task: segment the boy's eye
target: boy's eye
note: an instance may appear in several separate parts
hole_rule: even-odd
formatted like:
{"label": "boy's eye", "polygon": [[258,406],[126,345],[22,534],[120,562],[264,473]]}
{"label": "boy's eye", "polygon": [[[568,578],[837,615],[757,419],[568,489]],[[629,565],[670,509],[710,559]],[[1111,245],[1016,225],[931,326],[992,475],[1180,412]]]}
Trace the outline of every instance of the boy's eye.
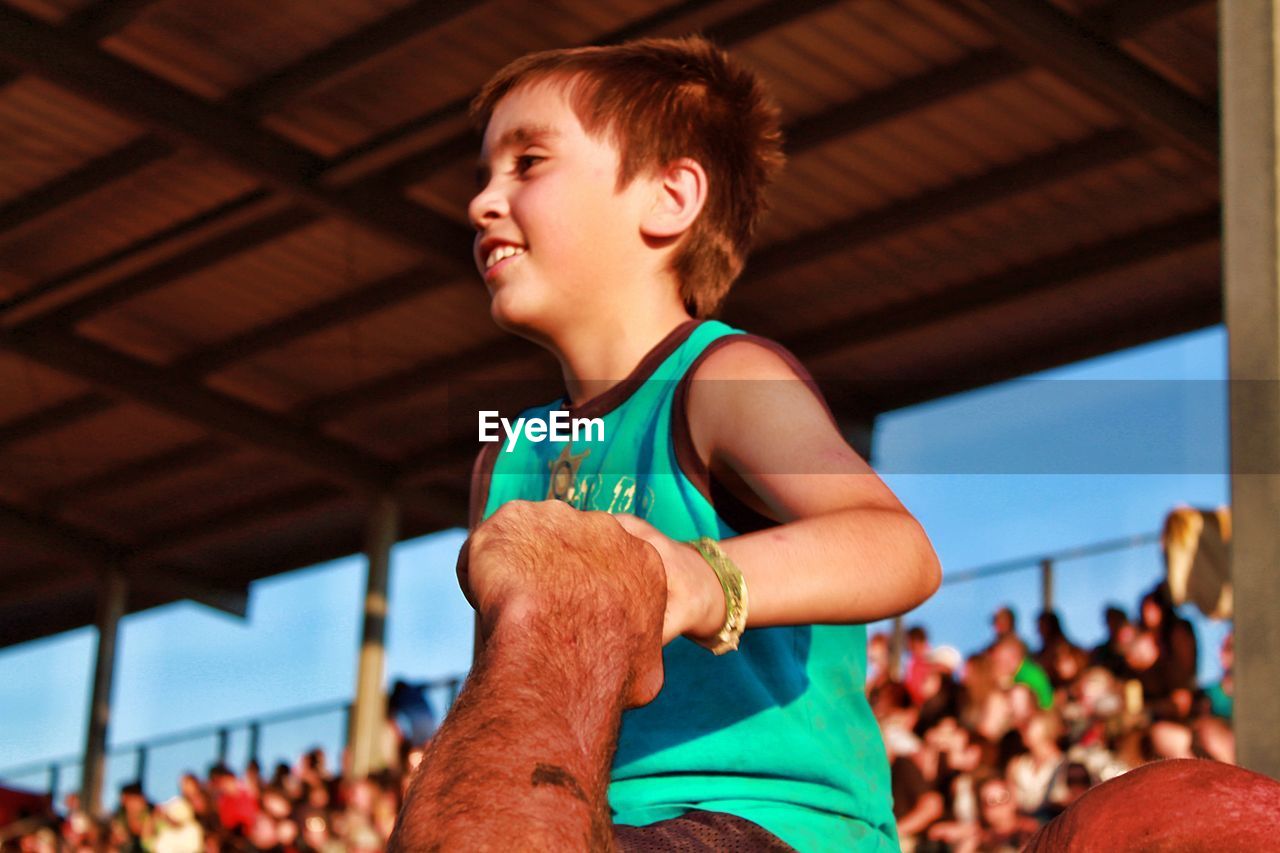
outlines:
{"label": "boy's eye", "polygon": [[537,155],[525,154],[517,157],[515,161],[516,170],[518,174],[523,174],[536,164],[544,160],[545,158]]}

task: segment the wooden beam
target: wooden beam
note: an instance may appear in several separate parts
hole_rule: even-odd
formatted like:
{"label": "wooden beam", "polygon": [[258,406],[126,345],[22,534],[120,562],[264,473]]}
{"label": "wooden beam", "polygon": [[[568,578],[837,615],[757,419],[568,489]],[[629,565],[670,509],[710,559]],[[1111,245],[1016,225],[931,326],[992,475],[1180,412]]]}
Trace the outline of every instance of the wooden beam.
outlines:
{"label": "wooden beam", "polygon": [[[362,183],[367,182],[379,187],[408,186],[419,182],[461,158],[479,152],[479,139],[471,129],[453,135],[423,151],[370,171],[358,168],[360,159],[377,159],[379,150],[395,146],[405,135],[422,133],[424,129],[462,118],[466,113],[470,98],[460,98],[423,118],[406,124],[371,141],[370,146],[350,152],[333,165],[331,173],[349,181],[359,176]],[[765,0],[727,18],[702,27],[703,34],[725,48],[730,48],[766,31],[833,5],[838,0]],[[705,0],[687,0],[592,40],[591,44],[614,44],[673,28],[687,18],[700,16],[713,4]]]}
{"label": "wooden beam", "polygon": [[210,150],[267,184],[324,214],[350,218],[411,249],[427,251],[446,267],[467,256],[472,235],[466,227],[397,195],[379,198],[376,204],[321,186],[314,181],[324,164],[318,157],[262,129],[250,121],[200,99],[98,49],[93,41],[39,22],[7,7],[0,6],[0,59],[66,87],[140,123],[173,144]]}
{"label": "wooden beam", "polygon": [[838,105],[814,116],[799,120],[783,130],[788,155],[795,156],[827,143],[941,102],[1008,79],[1029,69],[1028,64],[997,49],[973,54],[961,60]]}
{"label": "wooden beam", "polygon": [[31,321],[89,291],[109,287],[112,282],[131,277],[152,266],[172,261],[186,252],[201,251],[201,246],[232,230],[246,227],[256,219],[278,214],[288,203],[264,190],[254,190],[174,224],[155,234],[29,287],[0,305],[7,325],[16,325]]}
{"label": "wooden beam", "polygon": [[[111,541],[60,520],[32,513],[8,504],[0,504],[0,537],[23,542],[43,552],[95,570],[111,565],[120,565],[126,561],[131,549],[123,543]],[[161,588],[165,594],[190,599],[240,617],[245,616],[247,604],[247,587],[213,584],[186,569],[171,565],[158,565],[145,568],[131,567],[124,572],[127,578],[149,588]],[[23,595],[29,597],[40,594],[38,588],[24,588]],[[55,595],[63,590],[55,576]],[[0,588],[0,598],[7,600],[8,591]]]}
{"label": "wooden beam", "polygon": [[1172,252],[1217,241],[1221,230],[1219,212],[1215,209],[1110,239],[1092,246],[1076,247],[1056,256],[1039,259],[1027,265],[947,289],[943,292],[889,306],[877,311],[839,320],[802,333],[789,345],[798,357],[813,362],[906,332],[996,305],[1058,290],[1085,279],[1166,256]]}
{"label": "wooden beam", "polygon": [[508,335],[500,340],[482,342],[461,352],[432,357],[400,371],[370,380],[358,386],[308,401],[296,410],[299,417],[308,422],[327,422],[363,408],[375,406],[421,389],[429,385],[452,381],[519,359],[529,359],[534,352],[530,343]]}
{"label": "wooden beam", "polygon": [[79,395],[0,426],[0,447],[21,442],[62,428],[101,413],[115,406],[117,401],[97,394],[89,393]]}
{"label": "wooden beam", "polygon": [[[385,170],[395,165],[410,151],[419,151],[421,138],[438,138],[440,127],[465,120],[471,99],[470,95],[457,98],[430,112],[382,132],[343,154],[330,163],[325,175],[326,182],[342,184],[365,178],[380,183],[385,176]],[[691,31],[701,28],[693,24],[721,6],[733,6],[733,0],[684,0],[594,39],[592,43],[607,44],[647,35],[654,35],[668,31]],[[468,131],[453,136],[442,144],[431,147],[436,157],[456,158],[477,153],[478,147],[472,134]]]}
{"label": "wooden beam", "polygon": [[1204,164],[1216,168],[1218,161],[1217,119],[1213,109],[1177,89],[1141,63],[1112,46],[1098,42],[1083,23],[1049,3],[1020,0],[959,0],[958,4],[966,9],[1007,47],[1028,62],[1047,68],[1121,114],[1154,140],[1175,147]]}
{"label": "wooden beam", "polygon": [[887,207],[870,211],[762,249],[748,257],[744,279],[738,290],[747,290],[756,283],[786,270],[796,263],[809,262],[922,226],[930,222],[967,213],[1014,195],[1125,161],[1144,153],[1149,148],[1142,139],[1127,131],[1105,131],[1082,141],[1067,144],[1027,159]]}
{"label": "wooden beam", "polygon": [[881,383],[866,402],[874,411],[885,412],[988,386],[993,384],[1201,329],[1221,322],[1221,300],[1215,292],[1206,296],[1164,306],[1157,310],[1144,311],[1139,316],[1127,315],[1113,316],[1090,328],[1089,335],[1081,335],[1076,328],[1036,341],[1035,349],[1014,355],[1004,353],[989,359],[955,365],[950,375],[916,381],[895,383],[891,386]]}
{"label": "wooden beam", "polygon": [[274,112],[307,92],[318,88],[340,74],[346,73],[479,5],[478,0],[418,0],[413,3],[386,16],[330,44],[300,61],[256,81],[233,95],[229,102],[236,110],[252,116],[261,116]]}
{"label": "wooden beam", "polygon": [[199,439],[173,448],[139,458],[40,493],[34,500],[35,504],[52,510],[64,506],[71,505],[102,494],[127,488],[147,480],[173,474],[217,460],[232,451],[226,442],[215,439]]}
{"label": "wooden beam", "polygon": [[98,41],[125,28],[136,19],[160,1],[158,0],[95,0],[97,1],[69,16],[63,27],[76,33],[87,40]]}
{"label": "wooden beam", "polygon": [[220,540],[253,526],[277,523],[284,516],[308,513],[318,508],[350,497],[349,493],[327,484],[312,483],[299,486],[292,486],[228,507],[220,508],[198,518],[184,520],[162,530],[152,531],[128,556],[127,565],[131,567],[142,566],[186,553],[202,544]]}
{"label": "wooden beam", "polygon": [[357,488],[378,490],[391,481],[392,469],[387,463],[368,457],[348,446],[306,429],[301,421],[282,419],[217,392],[175,381],[171,373],[77,336],[46,331],[32,331],[0,330],[0,345],[52,368],[94,384],[108,392],[141,402],[180,418],[293,459]]}
{"label": "wooden beam", "polygon": [[182,254],[98,288],[85,296],[49,311],[21,327],[30,329],[64,329],[127,301],[219,264],[261,245],[269,243],[317,221],[318,217],[313,211],[299,207],[289,207],[264,217],[252,219],[242,226],[219,234]]}
{"label": "wooden beam", "polygon": [[1083,17],[1089,28],[1113,40],[1133,38],[1157,23],[1195,8],[1213,4],[1216,0],[1118,0],[1090,10]]}
{"label": "wooden beam", "polygon": [[352,292],[310,307],[280,320],[242,333],[180,360],[174,369],[199,377],[204,377],[227,366],[289,343],[337,324],[359,318],[444,286],[450,280],[441,277],[425,265],[419,265]]}
{"label": "wooden beam", "polygon": [[96,158],[30,193],[15,200],[0,208],[0,237],[9,237],[11,232],[30,224],[34,220],[67,204],[168,157],[173,153],[173,148],[161,140],[150,137],[144,137],[100,157]]}

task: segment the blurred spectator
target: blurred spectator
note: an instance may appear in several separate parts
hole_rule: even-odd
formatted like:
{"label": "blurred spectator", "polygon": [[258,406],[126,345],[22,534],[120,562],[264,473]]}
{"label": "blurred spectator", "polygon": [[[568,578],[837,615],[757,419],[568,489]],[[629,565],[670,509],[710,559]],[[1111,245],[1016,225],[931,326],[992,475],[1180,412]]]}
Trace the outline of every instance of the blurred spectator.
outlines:
{"label": "blurred spectator", "polygon": [[915,626],[906,631],[906,646],[910,657],[904,681],[905,686],[915,705],[920,706],[924,701],[925,680],[933,673],[933,665],[929,658],[930,651],[928,637],[924,627]]}
{"label": "blurred spectator", "polygon": [[416,744],[425,743],[435,731],[436,723],[435,716],[424,694],[425,684],[412,685],[402,680],[396,680],[388,700],[388,711],[400,725],[407,738]]}
{"label": "blurred spectator", "polygon": [[151,831],[151,806],[145,796],[140,782],[133,782],[122,786],[120,791],[119,804],[112,826],[112,837],[118,850],[128,853],[144,853],[143,839]]}
{"label": "blurred spectator", "polygon": [[1049,677],[1052,687],[1058,688],[1070,683],[1084,668],[1087,662],[1087,655],[1067,638],[1062,628],[1060,618],[1056,612],[1046,611],[1040,613],[1037,619],[1037,629],[1041,639],[1041,649],[1035,660]]}
{"label": "blurred spectator", "polygon": [[1125,671],[1124,650],[1133,638],[1135,631],[1123,609],[1115,606],[1107,606],[1104,618],[1108,633],[1107,639],[1093,650],[1090,657],[1090,665],[1103,667],[1117,675],[1123,675]]}
{"label": "blurred spectator", "polygon": [[1230,720],[1233,714],[1234,680],[1233,676],[1234,656],[1234,634],[1230,633],[1224,639],[1220,649],[1219,657],[1223,675],[1220,681],[1206,688],[1205,692],[1210,704],[1210,712],[1215,716]]}
{"label": "blurred spectator", "polygon": [[156,829],[151,848],[155,853],[200,853],[204,846],[204,833],[189,802],[183,797],[179,796],[167,801],[155,810]]}
{"label": "blurred spectator", "polygon": [[1057,742],[1061,727],[1057,717],[1050,713],[1038,713],[1031,718],[1023,730],[1023,739],[1027,751],[1012,758],[1008,766],[1007,775],[1020,811],[1026,814],[1036,815],[1041,813],[1054,802],[1061,803],[1065,798],[1065,791],[1051,791],[1051,786],[1065,762],[1065,758]]}
{"label": "blurred spectator", "polygon": [[1015,634],[1009,634],[998,640],[991,652],[994,670],[998,683],[1005,687],[1015,684],[1025,685],[1031,692],[1041,708],[1050,708],[1053,703],[1053,693],[1051,684],[1047,674],[1036,662],[1027,656],[1025,646],[1020,638]]}
{"label": "blurred spectator", "polygon": [[1191,623],[1176,614],[1166,585],[1161,583],[1143,598],[1140,607],[1140,620],[1142,628],[1152,633],[1156,639],[1163,670],[1168,678],[1170,691],[1177,687],[1194,688],[1197,669],[1197,653],[1195,636]]}
{"label": "blurred spectator", "polygon": [[988,651],[992,650],[1000,641],[1007,637],[1016,636],[1016,616],[1013,610],[1007,604],[997,609],[992,616],[992,624],[994,635],[993,640],[987,648]]}

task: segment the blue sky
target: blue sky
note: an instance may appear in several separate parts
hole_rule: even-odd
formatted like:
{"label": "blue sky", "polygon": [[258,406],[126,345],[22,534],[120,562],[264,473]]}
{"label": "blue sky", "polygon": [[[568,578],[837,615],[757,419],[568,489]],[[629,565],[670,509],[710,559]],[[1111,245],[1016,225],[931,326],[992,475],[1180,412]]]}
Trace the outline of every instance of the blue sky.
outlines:
{"label": "blue sky", "polygon": [[[924,524],[948,574],[976,566],[1159,529],[1166,511],[1180,503],[1209,507],[1227,503],[1226,332],[1221,326],[887,414],[876,423],[875,464],[891,487]],[[350,697],[354,689],[364,562],[349,558],[256,583],[244,622],[185,602],[126,618],[121,625],[111,738],[113,745]],[[83,743],[93,651],[93,631],[86,629],[0,651],[0,769],[78,753]],[[452,567],[463,533],[448,531],[398,545],[393,558],[387,675],[425,681],[463,672],[470,658],[470,611],[457,589]],[[1057,571],[1057,599],[1069,636],[1083,644],[1097,643],[1103,633],[1101,609],[1112,602],[1132,612],[1139,596],[1158,580],[1163,568],[1155,546],[1065,563]],[[1013,603],[1028,637],[1039,603],[1039,573],[1026,573],[945,587],[907,620],[926,625],[935,640],[969,652],[987,642],[990,614],[1001,602]],[[264,730],[264,759],[294,759],[314,742],[336,748],[342,719],[337,712]],[[148,794],[168,797],[183,769],[206,770],[214,748],[211,738],[155,751],[148,762]],[[1226,627],[1198,619],[1203,677],[1216,678],[1216,649]],[[120,758],[108,767],[109,790],[133,775],[132,758]],[[242,732],[232,740],[232,762],[245,749]],[[15,780],[39,787],[43,775]]]}

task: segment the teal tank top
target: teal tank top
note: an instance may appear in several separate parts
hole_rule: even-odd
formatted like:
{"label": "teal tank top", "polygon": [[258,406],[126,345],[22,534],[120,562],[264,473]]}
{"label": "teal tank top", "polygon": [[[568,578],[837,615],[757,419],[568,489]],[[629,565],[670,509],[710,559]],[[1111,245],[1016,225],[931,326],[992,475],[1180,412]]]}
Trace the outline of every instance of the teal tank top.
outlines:
{"label": "teal tank top", "polygon": [[[730,813],[757,823],[801,851],[897,850],[887,759],[879,730],[865,697],[866,627],[813,625],[746,630],[738,652],[718,656],[682,637],[664,648],[665,684],[653,703],[624,713],[609,793],[614,822],[641,826],[698,809]],[[604,425],[604,440],[520,442],[508,453],[503,443],[487,454],[494,462],[481,517],[487,517],[508,501],[560,498],[581,509],[636,514],[675,540],[688,541],[704,535],[720,540],[738,535],[681,467],[673,434],[673,399],[680,381],[711,342],[738,332],[720,322],[687,323],[670,334],[623,382],[570,413],[575,417],[600,417]],[[565,405],[559,400],[521,415],[544,418]]]}

